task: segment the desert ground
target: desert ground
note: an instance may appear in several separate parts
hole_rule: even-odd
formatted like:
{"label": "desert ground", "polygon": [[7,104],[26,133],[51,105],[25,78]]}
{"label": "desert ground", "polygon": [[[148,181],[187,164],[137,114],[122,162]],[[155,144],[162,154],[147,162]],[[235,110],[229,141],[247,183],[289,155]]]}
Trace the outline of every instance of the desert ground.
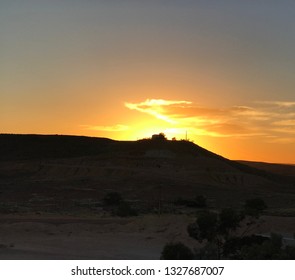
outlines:
{"label": "desert ground", "polygon": [[[120,142],[107,139],[50,136],[1,136],[0,144],[0,259],[159,259],[164,245],[171,241],[180,241],[192,248],[201,246],[187,234],[187,225],[196,219],[198,209],[176,205],[174,201],[180,198],[188,199],[200,194],[207,198],[208,210],[215,211],[229,207],[240,209],[247,199],[259,197],[265,201],[268,207],[253,233],[262,234],[278,233],[287,238],[293,238],[295,231],[295,174],[293,166],[275,165],[277,172],[269,172],[269,165],[265,168],[260,163],[260,169],[255,168],[249,163],[243,164],[225,159],[188,141],[150,141]],[[127,217],[118,217],[111,209],[104,207],[103,199],[109,192],[118,192],[137,212],[137,216]]]}
{"label": "desert ground", "polygon": [[[198,248],[200,245],[197,241],[189,237],[186,230],[187,225],[195,220],[192,216],[176,215],[170,215],[164,214],[160,216],[156,215],[146,215],[138,217],[126,218],[106,217],[102,218],[52,217],[54,216],[42,217],[2,216],[0,219],[1,224],[0,229],[0,259],[128,259],[159,259],[164,245],[168,242],[175,242],[180,241],[192,248]],[[277,232],[288,238],[292,238],[292,235],[295,231],[295,217],[279,217],[263,216],[260,222],[253,230],[254,233],[261,234],[266,234],[272,232]]]}

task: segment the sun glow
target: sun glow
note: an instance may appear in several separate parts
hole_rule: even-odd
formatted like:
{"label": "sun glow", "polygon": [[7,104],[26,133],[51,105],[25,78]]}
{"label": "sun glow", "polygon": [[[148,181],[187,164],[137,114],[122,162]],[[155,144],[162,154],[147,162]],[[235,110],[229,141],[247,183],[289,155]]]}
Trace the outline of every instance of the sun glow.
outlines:
{"label": "sun glow", "polygon": [[167,113],[166,107],[168,106],[175,105],[181,106],[183,104],[191,104],[191,102],[185,101],[166,100],[160,99],[148,99],[143,102],[137,103],[133,103],[125,102],[125,106],[128,108],[132,110],[136,110],[143,113],[146,113],[166,122],[172,124],[176,124],[179,122]]}
{"label": "sun glow", "polygon": [[[187,139],[207,149],[232,159],[253,159],[269,161],[264,153],[260,153],[260,149],[253,144],[253,139],[259,142],[264,143],[264,147],[269,146],[269,150],[277,143],[283,143],[290,150],[295,149],[291,147],[295,140],[294,127],[294,118],[293,103],[279,102],[270,102],[246,104],[234,104],[229,107],[214,107],[188,101],[180,100],[147,99],[138,103],[132,102],[123,102],[124,106],[118,107],[118,114],[121,118],[116,118],[116,115],[111,115],[106,123],[102,120],[95,124],[91,125],[83,125],[83,131],[87,130],[94,136],[102,136],[119,140],[135,140],[151,138],[153,134],[164,133],[168,140],[174,139],[178,140]],[[249,153],[247,147],[251,145],[256,148]],[[84,132],[81,134],[89,134]],[[240,154],[237,158],[236,154]],[[285,153],[282,157],[286,157]]]}

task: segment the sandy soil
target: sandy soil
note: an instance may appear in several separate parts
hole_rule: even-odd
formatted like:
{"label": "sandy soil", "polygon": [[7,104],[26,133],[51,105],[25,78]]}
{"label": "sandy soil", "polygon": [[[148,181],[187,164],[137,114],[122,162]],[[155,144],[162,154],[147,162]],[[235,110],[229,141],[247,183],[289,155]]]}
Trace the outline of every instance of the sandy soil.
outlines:
{"label": "sandy soil", "polygon": [[0,220],[0,258],[3,259],[159,259],[161,251],[165,243],[171,241],[181,241],[192,247],[196,242],[187,236],[186,229],[187,224],[194,220],[184,216],[170,216],[148,216],[122,219],[118,218],[84,219],[78,218],[35,218],[3,217]]}
{"label": "sandy soil", "polygon": [[[164,215],[160,216],[150,215],[131,218],[93,218],[89,219],[69,217],[23,217],[10,215],[0,217],[0,259],[159,259],[164,244],[170,241],[181,241],[191,248],[197,247],[200,245],[188,236],[186,228],[189,223],[194,221],[194,218],[183,215]],[[291,217],[265,217],[261,218],[261,223],[253,230],[257,233],[264,233],[275,232],[283,234],[285,236],[291,236],[295,231],[295,218]]]}

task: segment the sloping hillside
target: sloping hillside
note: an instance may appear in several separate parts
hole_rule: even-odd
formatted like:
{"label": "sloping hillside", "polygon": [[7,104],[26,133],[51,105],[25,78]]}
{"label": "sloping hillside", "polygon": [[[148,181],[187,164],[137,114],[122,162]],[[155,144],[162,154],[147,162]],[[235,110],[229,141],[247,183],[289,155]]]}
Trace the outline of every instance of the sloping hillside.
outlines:
{"label": "sloping hillside", "polygon": [[244,165],[247,165],[252,167],[270,172],[281,175],[286,176],[295,177],[295,165],[293,164],[280,164],[274,163],[258,162],[244,161],[240,160],[242,161],[237,161]]}
{"label": "sloping hillside", "polygon": [[142,209],[152,209],[161,202],[170,211],[173,207],[173,201],[180,197],[189,198],[199,194],[206,196],[211,207],[239,206],[248,198],[262,196],[273,209],[290,208],[295,204],[295,192],[293,182],[285,181],[285,177],[261,170],[226,159],[187,141],[150,140],[130,141],[117,141],[101,138],[73,136],[19,135],[8,135],[2,134],[0,138],[0,189],[3,209],[11,208],[20,211],[75,211],[87,207],[97,210],[105,194],[112,191],[120,192],[124,197]]}
{"label": "sloping hillside", "polygon": [[38,159],[52,158],[73,157],[95,155],[104,152],[107,146],[114,141],[106,138],[99,138],[79,136],[49,135],[27,135],[5,134],[0,134],[0,160]]}

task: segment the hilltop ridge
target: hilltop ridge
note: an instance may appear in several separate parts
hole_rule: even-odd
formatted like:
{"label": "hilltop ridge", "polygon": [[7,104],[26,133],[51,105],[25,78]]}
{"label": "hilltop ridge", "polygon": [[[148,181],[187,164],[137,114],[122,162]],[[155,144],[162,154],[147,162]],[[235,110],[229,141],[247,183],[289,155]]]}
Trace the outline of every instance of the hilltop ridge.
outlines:
{"label": "hilltop ridge", "polygon": [[63,158],[70,158],[88,156],[106,155],[115,157],[119,155],[130,156],[140,156],[163,157],[166,152],[166,156],[182,158],[189,157],[201,157],[219,160],[227,164],[244,172],[251,173],[256,175],[272,177],[275,180],[282,180],[281,176],[272,173],[240,162],[230,160],[205,149],[194,143],[186,140],[181,140],[177,141],[164,139],[143,139],[135,141],[120,141],[107,138],[82,136],[58,135],[19,134],[0,134],[0,160],[46,159]]}
{"label": "hilltop ridge", "polygon": [[0,192],[3,203],[22,205],[26,208],[50,211],[61,208],[71,211],[78,205],[82,205],[86,201],[97,204],[107,192],[114,191],[120,192],[126,199],[137,202],[140,208],[153,208],[160,195],[165,205],[171,205],[175,199],[181,197],[186,198],[193,197],[197,194],[205,195],[210,201],[211,207],[224,207],[232,205],[239,206],[241,202],[248,198],[260,196],[265,198],[267,203],[276,209],[281,207],[292,209],[295,200],[294,185],[294,177],[288,177],[252,167],[223,157],[207,150],[191,142],[183,140],[178,141],[168,140],[143,139],[136,141],[118,141],[106,138],[57,135],[24,135],[0,134]]}

